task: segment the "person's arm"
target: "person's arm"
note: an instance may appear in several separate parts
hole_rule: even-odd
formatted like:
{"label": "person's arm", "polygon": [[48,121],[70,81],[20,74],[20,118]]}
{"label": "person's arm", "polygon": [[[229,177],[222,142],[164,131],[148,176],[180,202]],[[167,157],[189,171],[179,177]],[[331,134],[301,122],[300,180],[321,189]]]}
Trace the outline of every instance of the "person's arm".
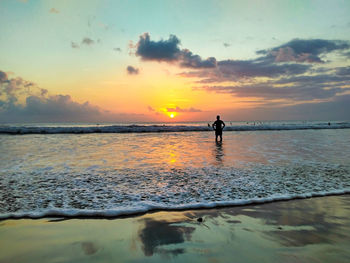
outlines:
{"label": "person's arm", "polygon": [[212,125],[212,127],[215,131],[216,129],[216,123],[215,121]]}
{"label": "person's arm", "polygon": [[224,129],[226,125],[224,124],[226,123],[222,122],[223,126],[222,129]]}

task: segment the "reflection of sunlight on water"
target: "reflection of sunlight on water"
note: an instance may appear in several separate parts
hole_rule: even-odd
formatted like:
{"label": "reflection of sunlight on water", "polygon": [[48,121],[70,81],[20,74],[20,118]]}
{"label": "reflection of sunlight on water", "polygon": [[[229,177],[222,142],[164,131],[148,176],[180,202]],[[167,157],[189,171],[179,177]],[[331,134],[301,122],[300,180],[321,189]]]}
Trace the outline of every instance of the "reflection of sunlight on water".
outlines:
{"label": "reflection of sunlight on water", "polygon": [[35,211],[52,207],[68,209],[109,209],[134,207],[143,209],[150,202],[157,205],[173,207],[177,205],[227,201],[242,199],[247,200],[254,198],[269,198],[274,195],[302,195],[314,192],[340,190],[350,187],[349,179],[350,163],[350,148],[343,146],[350,144],[349,130],[308,131],[238,132],[224,132],[223,143],[216,143],[213,132],[204,132],[133,134],[44,135],[32,136],[0,136],[0,178],[2,183],[16,189],[0,188],[0,194],[6,198],[4,211],[15,212]]}
{"label": "reflection of sunlight on water", "polygon": [[171,163],[172,164],[176,162],[177,160],[176,151],[175,153],[173,149],[171,149],[169,155],[170,156],[169,160],[170,158],[169,163]]}
{"label": "reflection of sunlight on water", "polygon": [[[70,172],[81,172],[90,167],[100,167],[100,169],[128,169],[151,168],[156,170],[174,168],[198,168],[216,165],[234,167],[243,167],[247,164],[286,164],[309,161],[348,164],[349,147],[342,147],[347,144],[348,130],[309,131],[286,131],[280,132],[276,131],[262,132],[224,132],[223,143],[216,142],[212,132],[160,133],[144,134],[103,134],[69,135],[44,135],[19,137],[15,136],[2,137],[2,143],[4,152],[0,150],[0,154],[3,158],[0,164],[2,168],[12,170],[18,168],[22,170],[52,167],[52,171],[60,171],[70,169]],[[41,146],[45,143],[45,147]]]}

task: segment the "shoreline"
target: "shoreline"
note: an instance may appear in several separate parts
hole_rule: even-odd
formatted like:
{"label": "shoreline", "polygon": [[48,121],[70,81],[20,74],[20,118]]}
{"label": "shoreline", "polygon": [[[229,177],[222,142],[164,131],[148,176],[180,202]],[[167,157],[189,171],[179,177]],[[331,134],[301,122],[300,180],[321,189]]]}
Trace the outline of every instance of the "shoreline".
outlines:
{"label": "shoreline", "polygon": [[137,215],[114,218],[82,219],[53,218],[29,219],[10,219],[0,221],[0,262],[37,262],[41,260],[48,262],[109,262],[113,259],[122,262],[161,262],[169,260],[174,262],[230,262],[234,256],[239,262],[255,262],[259,261],[276,262],[348,262],[350,258],[348,248],[350,244],[350,194],[344,194],[265,203],[205,209],[190,209],[179,211],[154,211]]}
{"label": "shoreline", "polygon": [[49,210],[40,214],[37,212],[31,215],[27,212],[19,213],[17,216],[16,213],[9,213],[2,215],[0,213],[0,222],[6,220],[36,219],[53,218],[74,219],[110,219],[110,220],[122,218],[137,217],[150,213],[165,212],[180,212],[190,210],[202,210],[215,209],[230,208],[246,206],[263,205],[278,202],[284,202],[314,198],[331,196],[348,195],[350,198],[350,189],[345,189],[343,190],[336,190],[324,193],[310,193],[302,195],[288,196],[280,196],[270,197],[266,199],[254,199],[238,201],[226,201],[201,204],[186,205],[175,208],[172,207],[168,208],[164,207],[146,208],[143,212],[141,208],[140,211],[131,210],[127,211],[111,210],[102,211],[98,210],[87,210],[81,209],[77,210],[71,215],[67,214],[67,211],[71,212],[72,209],[54,210],[56,209]]}
{"label": "shoreline", "polygon": [[[0,134],[7,135],[25,135],[36,134],[40,135],[59,134],[108,134],[149,133],[174,133],[178,132],[182,133],[187,132],[212,132],[213,130],[212,126],[207,127],[207,123],[203,123],[203,125],[168,125],[164,124],[150,125],[141,125],[137,124],[127,125],[110,125],[102,126],[98,125],[88,126],[27,126],[0,126]],[[262,131],[287,131],[310,130],[325,130],[350,129],[350,122],[340,122],[332,123],[328,122],[310,123],[294,123],[292,122],[268,124],[260,122],[256,124],[251,124],[227,125],[224,130],[227,132],[232,131],[239,132]]]}

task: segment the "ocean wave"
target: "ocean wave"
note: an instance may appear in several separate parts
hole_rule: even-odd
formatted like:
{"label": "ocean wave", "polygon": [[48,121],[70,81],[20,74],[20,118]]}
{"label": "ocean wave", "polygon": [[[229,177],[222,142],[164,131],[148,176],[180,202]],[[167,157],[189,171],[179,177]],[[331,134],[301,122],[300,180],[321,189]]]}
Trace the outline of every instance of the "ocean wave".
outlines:
{"label": "ocean wave", "polygon": [[[100,133],[153,133],[176,132],[189,132],[212,131],[212,127],[204,126],[180,125],[122,125],[100,126],[74,126],[68,127],[66,126],[62,127],[40,126],[0,126],[0,134],[20,135],[29,134],[77,134]],[[227,125],[224,130],[227,131],[258,131],[291,130],[323,129],[346,129],[350,128],[350,122],[345,122],[329,123],[321,122],[319,123],[300,123],[265,124],[261,123],[242,125]]]}
{"label": "ocean wave", "polygon": [[350,188],[345,189],[329,191],[313,192],[301,194],[287,195],[282,195],[278,194],[263,198],[242,199],[229,201],[203,202],[194,203],[179,205],[172,205],[150,204],[144,203],[140,206],[115,209],[96,210],[92,209],[44,209],[39,211],[21,212],[8,213],[0,214],[0,220],[15,219],[21,219],[28,218],[32,219],[47,218],[71,218],[69,219],[78,218],[115,218],[125,216],[131,216],[156,211],[177,211],[195,209],[207,209],[248,205],[270,203],[280,201],[286,201],[298,199],[304,199],[314,197],[320,197],[333,195],[350,194]]}

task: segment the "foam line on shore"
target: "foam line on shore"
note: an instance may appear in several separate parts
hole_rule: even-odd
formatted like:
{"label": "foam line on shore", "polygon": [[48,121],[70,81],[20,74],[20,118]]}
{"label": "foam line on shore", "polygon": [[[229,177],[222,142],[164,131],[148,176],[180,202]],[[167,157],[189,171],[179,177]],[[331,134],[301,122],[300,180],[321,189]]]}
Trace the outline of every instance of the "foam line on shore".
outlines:
{"label": "foam line on shore", "polygon": [[[189,132],[212,131],[212,127],[204,126],[180,125],[111,125],[109,126],[78,126],[66,127],[30,126],[0,126],[0,134],[20,135],[29,134],[77,134],[100,133],[151,133],[174,132]],[[226,126],[224,131],[257,131],[292,130],[324,129],[350,129],[350,123],[346,122],[330,123],[319,122],[321,123],[303,124],[268,124],[246,125],[240,125]]]}
{"label": "foam line on shore", "polygon": [[304,199],[314,197],[318,197],[334,195],[350,194],[350,188],[325,192],[316,192],[303,194],[289,195],[275,195],[265,198],[256,198],[240,200],[222,201],[203,203],[197,203],[169,206],[153,204],[143,204],[143,206],[120,209],[95,210],[77,209],[49,209],[40,211],[7,213],[0,214],[0,220],[17,219],[25,219],[56,218],[67,218],[71,219],[78,218],[104,218],[108,219],[120,217],[137,215],[155,211],[176,211],[196,209],[201,209],[216,208],[232,206],[241,206],[255,204],[261,204],[279,201],[286,201],[298,199]]}

